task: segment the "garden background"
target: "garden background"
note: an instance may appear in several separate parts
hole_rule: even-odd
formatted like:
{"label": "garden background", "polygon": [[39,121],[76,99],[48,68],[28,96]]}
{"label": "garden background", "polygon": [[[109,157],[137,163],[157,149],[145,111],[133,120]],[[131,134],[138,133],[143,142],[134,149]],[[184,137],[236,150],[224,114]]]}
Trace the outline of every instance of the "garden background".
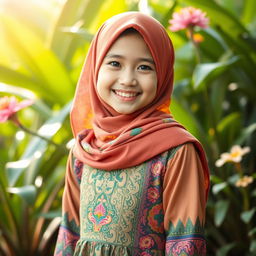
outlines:
{"label": "garden background", "polygon": [[[206,236],[208,245],[208,255],[224,256],[229,255],[256,255],[256,161],[255,157],[256,149],[256,27],[256,0],[150,0],[23,0],[0,0],[0,97],[9,96],[16,96],[19,101],[32,99],[34,103],[0,124],[0,255],[13,256],[52,255],[57,235],[61,212],[61,200],[64,182],[65,167],[68,151],[73,142],[69,122],[69,113],[72,98],[90,41],[102,22],[113,15],[125,11],[139,10],[152,15],[164,25],[174,44],[176,55],[174,92],[170,108],[175,118],[185,125],[189,131],[201,141],[207,153],[211,172],[211,186],[207,208]],[[187,6],[199,7],[210,21],[207,28],[193,27],[191,35],[191,27],[175,32],[171,32],[169,21],[174,13]],[[6,98],[0,105],[0,112],[5,108]],[[37,132],[40,137],[33,135],[30,131]]]}

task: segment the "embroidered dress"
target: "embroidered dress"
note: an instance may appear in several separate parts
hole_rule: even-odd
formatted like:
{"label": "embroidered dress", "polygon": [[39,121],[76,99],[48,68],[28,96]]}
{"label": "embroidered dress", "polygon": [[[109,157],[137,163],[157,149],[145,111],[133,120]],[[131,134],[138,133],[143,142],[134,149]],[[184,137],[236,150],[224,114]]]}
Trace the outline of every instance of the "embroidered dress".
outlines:
{"label": "embroidered dress", "polygon": [[193,144],[189,143],[181,146],[176,147],[156,156],[140,165],[122,170],[115,170],[110,172],[90,167],[82,163],[73,157],[70,158],[63,200],[63,218],[55,252],[55,256],[67,256],[71,255],[80,256],[126,256],[173,255],[177,256],[186,255],[206,255],[206,248],[203,229],[205,205],[204,174],[199,157]]}

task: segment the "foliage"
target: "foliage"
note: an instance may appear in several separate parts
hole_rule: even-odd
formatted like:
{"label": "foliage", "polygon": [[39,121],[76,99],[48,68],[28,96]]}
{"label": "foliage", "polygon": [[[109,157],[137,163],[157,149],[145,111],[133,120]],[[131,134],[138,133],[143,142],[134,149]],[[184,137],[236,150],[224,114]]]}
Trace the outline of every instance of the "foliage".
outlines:
{"label": "foliage", "polygon": [[[77,80],[91,39],[96,30],[103,21],[114,14],[129,10],[138,10],[138,6],[149,12],[165,26],[173,41],[176,52],[174,93],[171,108],[173,115],[191,131],[203,144],[209,159],[212,185],[207,210],[206,234],[208,242],[208,254],[221,256],[228,255],[255,255],[256,251],[256,191],[253,187],[256,179],[255,153],[256,107],[255,71],[256,67],[256,19],[254,13],[256,5],[254,0],[240,1],[218,0],[213,1],[189,0],[164,1],[160,0],[140,1],[149,5],[139,5],[139,1],[87,0],[48,1],[48,6],[39,5],[39,1],[25,0],[21,7],[18,0],[9,0],[0,5],[0,37],[5,40],[0,40],[0,95],[15,95],[22,99],[34,99],[36,104],[18,114],[24,125],[54,141],[55,145],[29,135],[25,135],[10,123],[1,124],[0,157],[0,255],[49,255],[54,246],[59,222],[61,198],[67,153],[66,145],[72,137],[67,116]],[[205,12],[210,21],[209,28],[201,30],[195,28],[195,33],[200,33],[204,40],[195,45],[185,31],[171,32],[168,28],[172,13],[187,5],[199,8]],[[230,150],[233,145],[247,146],[252,150],[238,163],[228,163],[216,168],[215,163],[222,153]],[[237,186],[237,181],[246,175],[254,177],[254,181],[245,187]]]}

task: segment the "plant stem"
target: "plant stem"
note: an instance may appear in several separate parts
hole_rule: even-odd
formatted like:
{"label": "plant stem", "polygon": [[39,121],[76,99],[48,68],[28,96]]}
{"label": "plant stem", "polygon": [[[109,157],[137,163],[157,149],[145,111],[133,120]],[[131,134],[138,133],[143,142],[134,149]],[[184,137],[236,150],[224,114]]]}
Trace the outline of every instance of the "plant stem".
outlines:
{"label": "plant stem", "polygon": [[201,62],[201,58],[199,48],[197,43],[195,42],[194,37],[194,28],[195,27],[192,26],[188,27],[188,29],[189,37],[194,47],[195,51],[196,59],[197,59],[197,63],[200,64]]}
{"label": "plant stem", "polygon": [[21,124],[16,115],[14,115],[9,119],[12,121],[22,130],[27,133],[33,136],[39,137],[40,138],[55,146],[56,147],[61,147],[59,146],[61,145],[57,144],[51,140],[33,131],[32,131]]}

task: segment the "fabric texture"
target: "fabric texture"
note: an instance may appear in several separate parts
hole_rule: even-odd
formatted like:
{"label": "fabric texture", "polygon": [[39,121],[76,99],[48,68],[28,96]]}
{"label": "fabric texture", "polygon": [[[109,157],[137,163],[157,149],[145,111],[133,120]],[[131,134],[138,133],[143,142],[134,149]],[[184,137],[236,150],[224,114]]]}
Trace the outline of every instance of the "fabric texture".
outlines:
{"label": "fabric texture", "polygon": [[[80,161],[93,167],[110,171],[112,170],[130,167],[137,165],[171,148],[187,142],[193,142],[198,150],[205,172],[205,189],[207,194],[209,183],[209,175],[207,162],[201,144],[177,122],[172,117],[169,111],[170,99],[173,88],[173,73],[174,53],[172,44],[164,28],[158,21],[147,15],[137,12],[127,12],[115,16],[105,22],[98,31],[91,44],[78,84],[71,113],[71,124],[73,132],[76,137],[76,144],[74,148],[74,154]],[[149,105],[131,114],[126,115],[122,115],[118,113],[112,108],[101,100],[97,93],[96,86],[98,71],[103,60],[110,47],[120,34],[129,28],[133,28],[138,31],[145,41],[150,51],[155,63],[158,81],[156,98]]]}
{"label": "fabric texture", "polygon": [[[118,256],[122,255],[137,256],[163,255],[172,256],[179,256],[183,255],[192,256],[206,256],[206,245],[204,235],[205,198],[204,183],[204,173],[199,156],[193,145],[189,143],[169,150],[139,165],[125,169],[109,172],[91,167],[74,158],[68,169],[64,196],[68,196],[74,200],[65,200],[63,207],[63,218],[55,252],[55,256],[66,256],[70,255],[79,256]],[[77,221],[76,210],[80,206],[80,217]],[[79,187],[79,190],[69,190],[73,187]],[[76,197],[78,192],[80,198]]]}

